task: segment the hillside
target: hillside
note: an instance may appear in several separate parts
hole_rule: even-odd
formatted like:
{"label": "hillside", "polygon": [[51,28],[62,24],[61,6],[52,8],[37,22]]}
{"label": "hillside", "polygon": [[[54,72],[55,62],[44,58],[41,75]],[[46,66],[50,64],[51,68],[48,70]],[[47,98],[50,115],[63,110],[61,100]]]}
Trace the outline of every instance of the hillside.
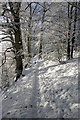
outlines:
{"label": "hillside", "polygon": [[78,61],[77,59],[73,59],[68,61],[64,64],[59,64],[50,60],[45,60],[47,61],[41,60],[36,62],[36,65],[34,62],[31,68],[26,68],[23,72],[23,74],[17,82],[6,91],[4,92],[3,93],[2,98],[3,96],[2,108],[3,106],[2,112],[3,118],[78,118]]}

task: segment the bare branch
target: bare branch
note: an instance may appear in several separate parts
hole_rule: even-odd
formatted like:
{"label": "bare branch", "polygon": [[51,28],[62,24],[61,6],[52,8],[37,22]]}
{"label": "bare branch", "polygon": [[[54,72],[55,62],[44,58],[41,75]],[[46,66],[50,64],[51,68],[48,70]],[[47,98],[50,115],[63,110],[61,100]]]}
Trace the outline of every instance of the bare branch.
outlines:
{"label": "bare branch", "polygon": [[28,7],[34,2],[30,2],[26,8],[25,9],[25,10],[29,8]]}
{"label": "bare branch", "polygon": [[33,11],[33,15],[37,7],[37,3]]}
{"label": "bare branch", "polygon": [[4,61],[4,63],[2,59],[2,65],[0,67],[2,67],[6,62],[6,53],[7,51],[12,49],[14,47],[9,47],[11,48],[7,48],[4,53],[3,53],[5,57]]}
{"label": "bare branch", "polygon": [[1,43],[2,42],[6,42],[7,41],[13,43],[11,44],[15,44],[12,40],[8,39],[2,39],[0,42]]}
{"label": "bare branch", "polygon": [[[79,5],[74,4],[74,1],[73,3],[66,0],[68,4],[72,5],[74,7],[78,8],[80,11],[80,7],[77,6]],[[77,3],[78,3],[78,2],[77,1]]]}

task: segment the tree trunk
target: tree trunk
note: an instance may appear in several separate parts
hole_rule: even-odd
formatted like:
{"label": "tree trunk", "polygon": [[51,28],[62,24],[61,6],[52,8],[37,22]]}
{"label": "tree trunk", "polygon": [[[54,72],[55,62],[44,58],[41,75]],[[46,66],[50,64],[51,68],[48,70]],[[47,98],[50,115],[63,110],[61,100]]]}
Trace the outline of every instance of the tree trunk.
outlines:
{"label": "tree trunk", "polygon": [[22,73],[23,68],[22,57],[22,49],[23,51],[22,38],[21,33],[20,22],[19,11],[21,6],[21,2],[17,2],[15,3],[9,2],[10,9],[13,16],[15,27],[14,31],[15,43],[15,48],[16,54],[15,52],[16,56],[16,74],[17,72],[16,80],[14,81],[18,81],[17,80],[20,76]]}
{"label": "tree trunk", "polygon": [[71,33],[71,27],[72,15],[73,7],[72,5],[70,9],[70,5],[68,3],[68,38],[67,51],[67,58],[69,61],[70,57],[70,45]]}
{"label": "tree trunk", "polygon": [[16,58],[16,69],[17,75],[16,80],[19,78],[22,73],[23,67],[22,58],[21,54],[22,55],[23,46],[22,43],[22,39],[20,25],[20,20],[19,15],[18,13],[17,17],[14,18],[14,22],[16,23],[15,27],[16,25],[17,31],[16,29],[14,34],[15,36],[15,47],[17,55]]}
{"label": "tree trunk", "polygon": [[41,23],[41,30],[40,43],[39,50],[39,54],[38,58],[41,59],[42,59],[42,47],[43,35],[43,26],[45,15],[45,1],[43,4],[43,13]]}
{"label": "tree trunk", "polygon": [[31,30],[32,32],[31,27],[32,15],[32,8],[31,3],[29,9],[30,7],[30,14],[28,24],[28,37],[27,38],[28,42],[27,40],[28,53],[28,58],[29,58],[28,62],[30,62],[31,56]]}
{"label": "tree trunk", "polygon": [[[78,48],[79,56],[80,58],[80,0],[78,3],[79,10],[78,8],[78,20],[77,24],[79,25],[77,25],[78,33],[77,42],[78,46],[77,44]],[[79,60],[79,62],[80,62],[80,61]]]}
{"label": "tree trunk", "polygon": [[[71,42],[72,42],[71,54],[71,58],[73,58],[73,54],[74,46],[75,38],[76,30],[76,26],[77,14],[77,7],[75,7],[75,11],[74,18],[74,22],[73,31],[72,38]],[[77,6],[77,3],[76,4]]]}

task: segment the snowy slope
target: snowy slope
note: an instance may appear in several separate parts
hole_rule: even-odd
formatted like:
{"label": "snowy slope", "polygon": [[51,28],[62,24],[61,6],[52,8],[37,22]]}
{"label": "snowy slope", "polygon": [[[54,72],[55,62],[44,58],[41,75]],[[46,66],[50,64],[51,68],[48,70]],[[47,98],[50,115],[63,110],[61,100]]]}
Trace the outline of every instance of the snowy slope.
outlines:
{"label": "snowy slope", "polygon": [[3,109],[2,113],[3,117],[8,118],[78,118],[78,60],[76,59],[74,59],[69,61],[65,64],[59,64],[50,60],[45,61],[43,60],[39,61],[35,64],[30,68],[25,69],[23,72],[23,76],[17,81],[15,85],[11,87],[5,92],[3,92],[3,100],[2,105]]}

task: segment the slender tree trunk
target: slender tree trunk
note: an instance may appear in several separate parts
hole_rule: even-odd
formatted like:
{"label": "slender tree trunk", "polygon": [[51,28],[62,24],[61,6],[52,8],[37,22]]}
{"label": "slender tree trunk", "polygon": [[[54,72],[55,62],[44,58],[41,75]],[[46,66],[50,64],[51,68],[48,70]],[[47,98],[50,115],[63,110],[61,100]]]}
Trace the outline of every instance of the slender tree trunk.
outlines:
{"label": "slender tree trunk", "polygon": [[39,59],[42,59],[42,47],[43,35],[43,25],[41,28],[41,33],[40,40],[39,53]]}
{"label": "slender tree trunk", "polygon": [[39,50],[39,54],[38,58],[41,59],[42,59],[42,48],[43,36],[43,26],[45,15],[45,1],[43,4],[43,13],[41,23],[41,30],[40,43]]}
{"label": "slender tree trunk", "polygon": [[70,57],[70,45],[71,33],[71,27],[72,15],[73,7],[72,5],[70,9],[70,5],[68,3],[68,38],[67,51],[67,58],[69,61]]}
{"label": "slender tree trunk", "polygon": [[28,34],[27,41],[28,53],[28,58],[29,58],[28,62],[30,62],[31,56],[31,33],[32,29],[31,28],[32,16],[32,8],[31,3],[29,9],[30,7],[30,14],[28,24]]}
{"label": "slender tree trunk", "polygon": [[[74,46],[75,38],[76,30],[76,26],[77,14],[77,7],[75,7],[75,11],[74,18],[74,22],[73,31],[72,38],[71,43],[72,41],[71,53],[71,58],[73,58],[73,54]],[[77,6],[77,3],[76,4]]]}
{"label": "slender tree trunk", "polygon": [[[77,43],[79,55],[80,58],[80,9],[78,9],[78,20],[77,24],[79,25],[77,25],[78,33],[77,39]],[[80,8],[80,0],[78,3],[78,7]],[[80,61],[79,62],[80,64]]]}

